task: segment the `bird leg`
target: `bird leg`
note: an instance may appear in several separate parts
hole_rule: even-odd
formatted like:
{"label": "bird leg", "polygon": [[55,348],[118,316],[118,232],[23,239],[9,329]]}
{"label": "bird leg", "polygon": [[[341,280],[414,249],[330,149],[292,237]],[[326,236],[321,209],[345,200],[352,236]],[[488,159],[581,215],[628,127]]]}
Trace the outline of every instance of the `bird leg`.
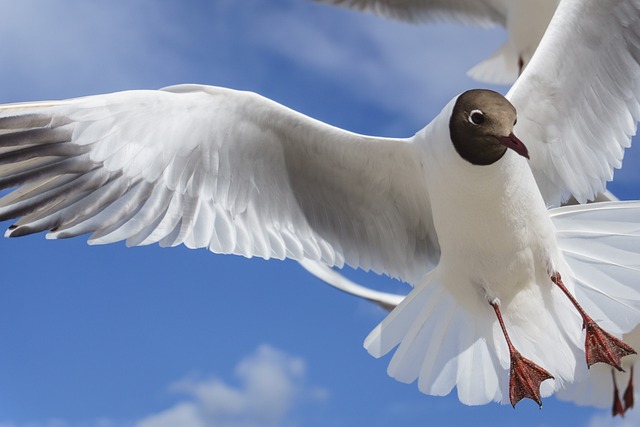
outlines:
{"label": "bird leg", "polygon": [[587,314],[574,297],[568,290],[562,281],[560,274],[556,272],[550,276],[552,281],[557,285],[570,300],[580,314],[583,320],[583,329],[586,329],[585,347],[586,361],[588,368],[595,363],[602,362],[611,365],[620,371],[624,371],[621,366],[621,358],[627,355],[636,354],[635,350],[630,346],[621,340],[606,332]]}
{"label": "bird leg", "polygon": [[633,382],[634,368],[633,364],[630,368],[630,376],[628,384],[623,396],[624,404],[625,404],[624,408],[624,412],[634,407],[634,391]]}
{"label": "bird leg", "polygon": [[612,369],[611,371],[613,383],[613,396],[612,413],[612,417],[619,415],[624,418],[624,413],[625,411],[619,396],[619,391],[618,389],[614,370]]}
{"label": "bird leg", "polygon": [[523,357],[514,347],[510,339],[503,320],[498,304],[492,301],[491,305],[495,312],[508,346],[510,357],[510,373],[509,392],[510,402],[514,408],[517,403],[524,398],[529,398],[535,401],[541,407],[540,385],[545,380],[554,378],[551,374],[530,360]]}

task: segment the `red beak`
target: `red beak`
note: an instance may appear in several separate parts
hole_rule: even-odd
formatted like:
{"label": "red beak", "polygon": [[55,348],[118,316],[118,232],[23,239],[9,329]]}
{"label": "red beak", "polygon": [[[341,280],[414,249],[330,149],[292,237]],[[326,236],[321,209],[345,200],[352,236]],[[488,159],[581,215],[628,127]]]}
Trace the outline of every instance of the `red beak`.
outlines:
{"label": "red beak", "polygon": [[529,158],[528,150],[522,141],[521,141],[511,132],[510,135],[506,137],[497,137],[500,143],[508,148],[513,149],[517,153],[524,157]]}

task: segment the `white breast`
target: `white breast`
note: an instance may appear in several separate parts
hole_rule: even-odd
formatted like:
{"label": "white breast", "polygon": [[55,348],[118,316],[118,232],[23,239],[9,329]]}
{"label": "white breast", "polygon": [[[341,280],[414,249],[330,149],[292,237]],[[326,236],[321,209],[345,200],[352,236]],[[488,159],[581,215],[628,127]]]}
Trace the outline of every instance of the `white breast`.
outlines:
{"label": "white breast", "polygon": [[448,125],[444,131],[434,126],[424,131],[441,134],[430,136],[435,142],[426,146],[425,171],[431,197],[434,223],[442,253],[438,269],[448,288],[454,292],[468,293],[472,289],[491,299],[510,300],[522,289],[533,286],[541,280],[549,281],[547,273],[559,253],[555,239],[555,231],[526,159],[508,149],[503,158],[490,166],[476,166],[461,158],[455,150],[448,135]]}

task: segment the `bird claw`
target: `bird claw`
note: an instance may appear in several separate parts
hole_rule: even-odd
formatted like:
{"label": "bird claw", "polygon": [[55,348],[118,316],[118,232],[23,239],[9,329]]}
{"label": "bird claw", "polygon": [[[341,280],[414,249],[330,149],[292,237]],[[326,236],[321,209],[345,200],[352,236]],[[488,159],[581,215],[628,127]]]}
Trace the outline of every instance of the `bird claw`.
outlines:
{"label": "bird claw", "polygon": [[535,401],[541,408],[542,404],[540,393],[540,386],[543,381],[554,378],[551,374],[530,360],[523,357],[517,350],[510,355],[511,361],[509,390],[510,402],[514,408],[517,403],[524,398],[529,398]]}
{"label": "bird claw", "polygon": [[585,327],[586,331],[585,346],[586,361],[588,367],[596,363],[605,363],[615,368],[619,371],[623,371],[621,364],[621,358],[627,355],[636,354],[635,350],[630,346],[619,339],[608,333],[598,326],[591,318],[585,320]]}
{"label": "bird claw", "polygon": [[613,387],[614,397],[613,395],[612,414],[613,417],[619,415],[624,418],[625,412],[634,407],[634,397],[633,376],[633,372],[634,368],[632,364],[630,371],[630,376],[628,384],[623,396],[623,400],[620,399],[615,374],[613,370],[611,371],[612,375]]}
{"label": "bird claw", "polygon": [[613,384],[613,394],[612,413],[612,417],[619,416],[624,417],[625,410],[622,404],[622,402],[619,396],[619,392],[616,380],[615,373],[612,368],[611,372]]}
{"label": "bird claw", "polygon": [[612,417],[619,415],[622,417],[624,417],[625,410],[619,397],[615,389],[614,391],[614,398],[612,408]]}
{"label": "bird claw", "polygon": [[570,300],[581,316],[583,320],[583,328],[586,329],[585,348],[587,367],[600,362],[611,365],[620,371],[624,371],[621,366],[621,358],[627,355],[636,354],[635,350],[630,346],[602,329],[584,310],[573,295],[567,289],[562,280],[560,273],[556,272],[550,276],[553,283],[555,283]]}

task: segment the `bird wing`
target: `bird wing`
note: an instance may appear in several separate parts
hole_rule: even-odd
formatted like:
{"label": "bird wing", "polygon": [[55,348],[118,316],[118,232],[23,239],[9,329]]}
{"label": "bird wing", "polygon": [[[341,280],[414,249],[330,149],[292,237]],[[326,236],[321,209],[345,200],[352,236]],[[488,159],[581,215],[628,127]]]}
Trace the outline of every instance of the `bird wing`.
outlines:
{"label": "bird wing", "polygon": [[640,3],[634,0],[564,0],[559,6],[532,60],[506,96],[518,110],[518,123],[514,131],[528,147],[531,159],[530,164],[546,202],[551,206],[559,206],[561,201],[572,195],[582,203],[605,190],[605,182],[613,178],[613,168],[620,168],[625,148],[629,146],[640,116]]}
{"label": "bird wing", "polygon": [[163,246],[183,244],[191,248],[208,248],[215,253],[232,253],[250,257],[308,259],[339,266],[346,264],[413,281],[437,261],[439,254],[422,167],[410,139],[374,138],[347,132],[310,118],[253,93],[207,86],[183,85],[156,91],[129,91],[62,101],[0,106],[0,189],[15,189],[0,199],[0,220],[21,217],[5,234],[12,237],[48,230],[47,238],[65,238],[92,232],[89,243],[102,244],[124,240],[131,246],[158,243]]}
{"label": "bird wing", "polygon": [[365,299],[376,304],[389,312],[392,310],[407,296],[403,295],[378,291],[354,282],[347,278],[339,272],[326,265],[322,264],[321,262],[304,259],[300,261],[300,265],[313,275],[324,282],[348,294]]}
{"label": "bird wing", "polygon": [[316,0],[322,2],[367,11],[380,15],[395,19],[412,22],[452,21],[488,27],[498,25],[505,26],[507,17],[507,0]]}

